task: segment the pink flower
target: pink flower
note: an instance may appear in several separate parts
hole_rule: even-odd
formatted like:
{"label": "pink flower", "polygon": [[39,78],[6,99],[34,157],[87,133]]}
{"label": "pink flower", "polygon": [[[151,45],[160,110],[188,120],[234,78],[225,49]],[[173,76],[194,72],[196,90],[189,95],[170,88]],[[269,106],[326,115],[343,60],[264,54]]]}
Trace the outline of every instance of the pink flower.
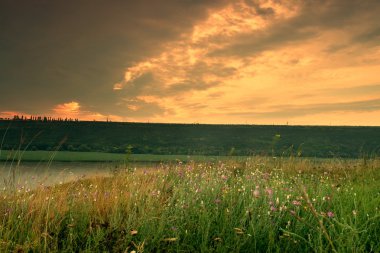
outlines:
{"label": "pink flower", "polygon": [[294,200],[293,199],[292,204],[296,206],[300,206],[301,204],[301,202],[296,200]]}
{"label": "pink flower", "polygon": [[272,196],[273,194],[273,190],[270,188],[266,188],[266,194],[267,192],[268,196]]}
{"label": "pink flower", "polygon": [[330,218],[332,218],[336,215],[332,212],[330,211],[326,213],[328,214],[326,215]]}

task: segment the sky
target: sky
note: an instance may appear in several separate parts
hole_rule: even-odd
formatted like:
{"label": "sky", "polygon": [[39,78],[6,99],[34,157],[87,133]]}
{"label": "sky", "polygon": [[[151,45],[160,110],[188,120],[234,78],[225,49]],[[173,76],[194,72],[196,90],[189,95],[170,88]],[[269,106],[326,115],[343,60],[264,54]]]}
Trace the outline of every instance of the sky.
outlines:
{"label": "sky", "polygon": [[235,124],[344,125],[363,125],[380,126],[380,0],[144,0],[134,1],[112,0],[0,0],[0,117],[11,117],[15,114],[78,118],[82,120],[101,120],[145,122]]}

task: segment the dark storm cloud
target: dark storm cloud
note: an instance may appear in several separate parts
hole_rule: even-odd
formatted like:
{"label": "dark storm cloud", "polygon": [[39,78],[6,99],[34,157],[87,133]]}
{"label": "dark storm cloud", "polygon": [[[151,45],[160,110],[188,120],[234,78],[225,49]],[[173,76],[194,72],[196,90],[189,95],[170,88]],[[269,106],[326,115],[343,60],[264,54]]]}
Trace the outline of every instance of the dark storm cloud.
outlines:
{"label": "dark storm cloud", "polygon": [[26,0],[1,0],[0,5],[0,89],[1,96],[0,105],[1,110],[18,110],[33,113],[45,110],[58,103],[76,100],[88,105],[97,105],[95,109],[100,112],[110,110],[118,99],[112,90],[112,85],[123,77],[125,68],[140,60],[159,53],[164,43],[174,40],[182,34],[190,31],[194,23],[206,18],[209,10],[223,5],[225,1],[203,0],[188,1],[164,0],[123,1],[83,0],[70,1]]}
{"label": "dark storm cloud", "polygon": [[[298,2],[301,7],[300,12],[294,17],[287,20],[281,20],[272,24],[269,28],[262,31],[257,31],[247,34],[243,34],[234,38],[232,42],[228,42],[226,47],[211,52],[209,56],[234,56],[238,57],[247,56],[253,56],[267,50],[272,50],[285,45],[300,43],[304,43],[309,39],[316,38],[323,32],[329,30],[350,30],[352,26],[362,26],[363,31],[358,34],[353,33],[352,43],[371,43],[374,39],[379,42],[379,25],[376,21],[380,10],[380,1],[376,0],[361,1],[361,0],[318,0],[314,1],[302,1]],[[329,46],[328,51],[338,50],[347,46],[338,41],[337,44]],[[289,0],[288,5],[293,4]]]}

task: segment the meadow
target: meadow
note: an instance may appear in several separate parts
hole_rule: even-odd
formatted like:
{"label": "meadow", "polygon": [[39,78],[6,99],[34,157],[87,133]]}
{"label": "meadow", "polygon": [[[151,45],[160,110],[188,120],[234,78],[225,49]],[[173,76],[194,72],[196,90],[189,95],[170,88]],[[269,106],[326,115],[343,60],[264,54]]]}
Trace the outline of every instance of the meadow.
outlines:
{"label": "meadow", "polygon": [[164,163],[156,170],[132,169],[127,166],[110,177],[99,177],[46,187],[42,185],[35,189],[11,185],[2,189],[0,197],[0,252],[215,252],[380,252],[380,159],[345,160],[341,159],[315,160],[296,157],[279,158],[255,156],[241,161],[188,162]]}

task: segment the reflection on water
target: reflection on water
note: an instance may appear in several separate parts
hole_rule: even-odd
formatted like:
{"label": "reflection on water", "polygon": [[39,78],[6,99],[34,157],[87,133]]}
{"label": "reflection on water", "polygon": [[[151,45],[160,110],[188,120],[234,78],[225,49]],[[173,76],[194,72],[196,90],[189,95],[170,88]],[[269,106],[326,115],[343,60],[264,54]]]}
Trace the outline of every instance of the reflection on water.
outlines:
{"label": "reflection on water", "polygon": [[[111,176],[114,172],[114,171],[125,167],[123,165],[114,163],[68,162],[54,162],[50,164],[45,162],[38,163],[34,162],[21,162],[20,164],[7,162],[0,162],[0,184],[1,188],[6,187],[13,179],[14,174],[15,183],[16,187],[23,187],[32,189],[40,185],[48,186],[51,185],[64,183],[84,178]],[[159,166],[157,163],[134,163],[127,166],[134,169],[143,168],[151,169]]]}

